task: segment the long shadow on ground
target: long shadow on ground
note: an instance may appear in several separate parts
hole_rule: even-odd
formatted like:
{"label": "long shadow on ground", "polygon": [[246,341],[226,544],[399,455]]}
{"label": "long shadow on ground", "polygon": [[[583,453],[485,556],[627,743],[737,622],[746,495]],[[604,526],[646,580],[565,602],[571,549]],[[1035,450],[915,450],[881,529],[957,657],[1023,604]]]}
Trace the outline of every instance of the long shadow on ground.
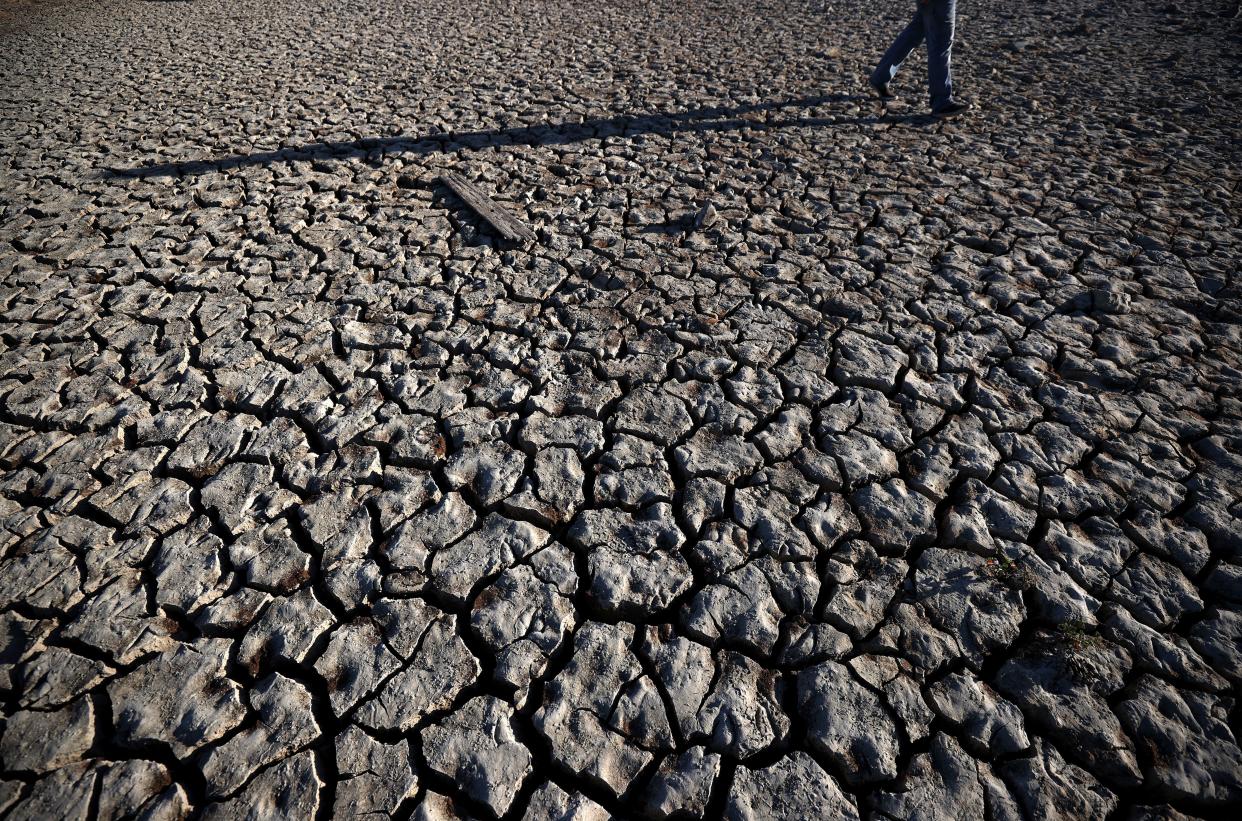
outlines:
{"label": "long shadow on ground", "polygon": [[410,136],[319,142],[248,154],[236,154],[200,160],[108,169],[104,176],[150,178],[198,175],[249,166],[298,161],[368,157],[378,153],[420,155],[482,149],[515,145],[535,146],[565,144],[618,135],[633,136],[643,134],[663,135],[744,129],[761,130],[796,127],[833,127],[875,124],[926,124],[934,121],[930,116],[921,114],[899,115],[884,114],[842,118],[747,119],[743,115],[794,108],[808,108],[836,103],[855,103],[869,99],[858,95],[836,94],[738,106],[715,106],[683,111],[589,119],[576,123],[543,123],[538,125],[463,132],[444,132]]}

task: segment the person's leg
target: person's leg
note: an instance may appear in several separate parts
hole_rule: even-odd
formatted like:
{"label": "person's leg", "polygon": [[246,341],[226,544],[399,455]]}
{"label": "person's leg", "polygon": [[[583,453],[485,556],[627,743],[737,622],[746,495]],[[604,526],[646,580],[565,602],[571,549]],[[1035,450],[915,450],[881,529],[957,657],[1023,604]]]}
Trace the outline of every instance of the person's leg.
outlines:
{"label": "person's leg", "polygon": [[923,20],[928,52],[928,71],[930,103],[933,111],[939,110],[949,104],[953,97],[953,87],[951,67],[951,53],[954,40],[956,0],[929,0],[919,8]]}
{"label": "person's leg", "polygon": [[886,84],[891,81],[912,51],[920,45],[924,38],[924,17],[917,11],[913,19],[898,36],[885,53],[870,78],[872,85]]}

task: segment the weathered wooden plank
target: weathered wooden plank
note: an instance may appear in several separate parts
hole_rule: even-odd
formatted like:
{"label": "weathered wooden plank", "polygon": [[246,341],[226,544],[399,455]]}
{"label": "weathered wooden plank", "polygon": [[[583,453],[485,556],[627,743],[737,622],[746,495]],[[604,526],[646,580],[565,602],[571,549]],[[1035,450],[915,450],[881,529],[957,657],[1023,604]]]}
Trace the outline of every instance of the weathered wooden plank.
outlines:
{"label": "weathered wooden plank", "polygon": [[440,181],[447,186],[473,210],[485,220],[503,237],[510,240],[530,242],[536,239],[535,233],[510,213],[498,207],[487,195],[474,185],[457,174],[449,172],[439,176]]}

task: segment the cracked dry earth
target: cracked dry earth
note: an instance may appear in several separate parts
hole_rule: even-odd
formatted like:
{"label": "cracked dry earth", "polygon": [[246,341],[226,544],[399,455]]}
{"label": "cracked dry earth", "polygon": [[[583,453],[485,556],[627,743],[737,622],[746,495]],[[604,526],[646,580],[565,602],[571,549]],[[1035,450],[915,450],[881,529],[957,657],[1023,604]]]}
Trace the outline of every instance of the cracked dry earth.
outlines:
{"label": "cracked dry earth", "polygon": [[[6,4],[0,26],[0,814],[12,818],[644,817],[976,819],[1233,817],[1242,796],[1242,427],[1238,23],[1233,2],[1127,3],[1090,0],[962,5],[958,82],[984,111],[946,124],[923,119],[922,52],[900,78],[905,98],[884,111],[862,91],[861,76],[909,11],[909,2],[358,2],[139,2]],[[435,180],[451,169],[474,181],[538,231],[538,243],[508,247]]]}

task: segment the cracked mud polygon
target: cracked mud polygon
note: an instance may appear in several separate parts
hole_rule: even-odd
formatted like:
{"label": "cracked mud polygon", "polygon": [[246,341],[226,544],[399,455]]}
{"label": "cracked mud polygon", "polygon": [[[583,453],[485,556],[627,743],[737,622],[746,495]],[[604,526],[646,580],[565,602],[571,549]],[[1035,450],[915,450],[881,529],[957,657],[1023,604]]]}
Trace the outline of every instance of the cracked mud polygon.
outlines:
{"label": "cracked mud polygon", "polygon": [[[954,70],[975,111],[947,123],[925,117],[925,54],[916,51],[886,108],[869,95],[863,78],[910,10],[909,1],[413,1],[62,2],[0,3],[0,815],[12,819],[526,818],[1165,819],[1232,817],[1242,799],[1242,344],[1239,11],[1234,1],[961,3]],[[437,179],[459,173],[537,234],[534,243],[508,243]]]}

